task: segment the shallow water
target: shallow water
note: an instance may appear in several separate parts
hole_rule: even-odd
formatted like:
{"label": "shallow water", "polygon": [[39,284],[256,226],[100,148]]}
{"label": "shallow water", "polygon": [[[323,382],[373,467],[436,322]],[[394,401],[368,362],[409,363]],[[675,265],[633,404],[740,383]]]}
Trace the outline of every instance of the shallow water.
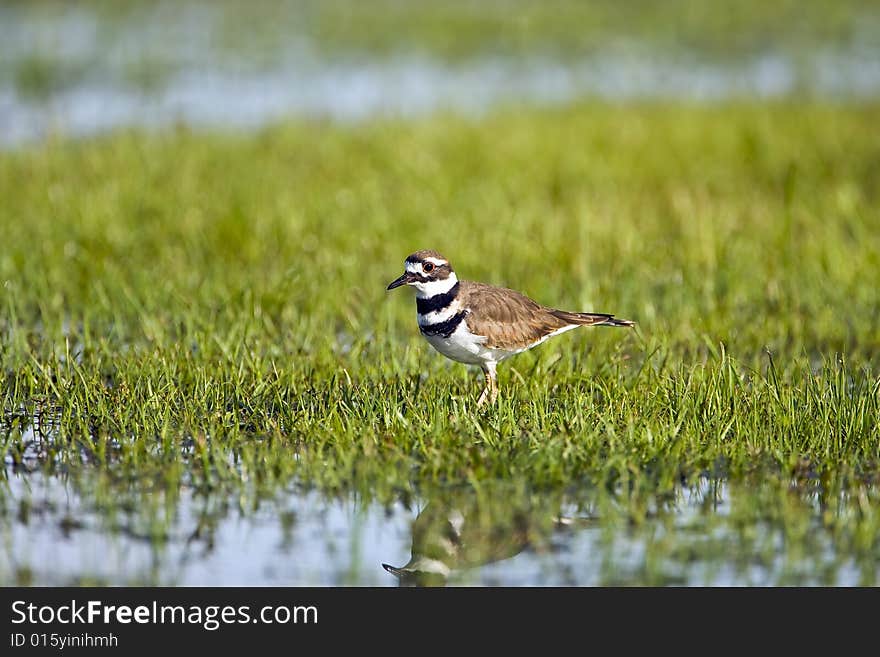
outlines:
{"label": "shallow water", "polygon": [[705,474],[691,483],[659,484],[647,471],[609,487],[578,481],[563,489],[533,489],[527,479],[448,486],[427,482],[422,494],[401,491],[381,505],[370,491],[351,483],[328,495],[301,481],[289,481],[257,496],[245,477],[232,487],[193,488],[187,475],[164,482],[152,475],[134,478],[111,461],[100,466],[83,450],[80,462],[59,460],[52,452],[59,435],[49,406],[22,427],[2,430],[10,438],[0,477],[0,585],[62,585],[459,586],[683,585],[687,586],[866,585],[880,584],[880,556],[876,551],[877,515],[871,510],[878,494],[876,482],[856,481],[832,490],[810,469],[785,478],[769,471],[738,481]]}
{"label": "shallow water", "polygon": [[[875,556],[855,552],[819,522],[819,512],[809,501],[787,519],[764,519],[754,488],[704,478],[693,486],[680,486],[666,501],[649,503],[643,516],[636,521],[629,505],[591,490],[534,493],[500,482],[439,492],[433,497],[381,506],[354,492],[334,498],[296,486],[256,505],[236,495],[201,496],[183,487],[170,501],[167,495],[142,495],[137,503],[101,508],[92,494],[67,477],[22,471],[7,464],[2,494],[0,581],[4,584],[48,585],[85,584],[395,586],[400,585],[582,586],[609,585],[872,585],[880,581],[880,565]],[[791,531],[796,525],[808,526],[808,534]]]}
{"label": "shallow water", "polygon": [[565,58],[537,53],[514,57],[483,55],[453,64],[417,52],[379,56],[362,53],[323,55],[301,36],[259,54],[230,50],[219,43],[210,29],[216,20],[207,6],[190,7],[178,13],[156,11],[110,24],[84,6],[61,12],[28,12],[14,6],[0,9],[0,77],[0,146],[23,145],[53,134],[82,136],[126,126],[158,127],[178,123],[194,126],[252,129],[286,117],[322,117],[351,122],[377,116],[411,116],[445,109],[471,114],[508,104],[560,104],[583,98],[622,100],[653,98],[711,101],[735,98],[768,98],[801,95],[848,100],[876,98],[880,93],[880,52],[870,40],[842,46],[822,46],[799,53],[764,51],[731,62],[707,58],[696,52],[659,52],[645,44],[617,42],[587,57]]}

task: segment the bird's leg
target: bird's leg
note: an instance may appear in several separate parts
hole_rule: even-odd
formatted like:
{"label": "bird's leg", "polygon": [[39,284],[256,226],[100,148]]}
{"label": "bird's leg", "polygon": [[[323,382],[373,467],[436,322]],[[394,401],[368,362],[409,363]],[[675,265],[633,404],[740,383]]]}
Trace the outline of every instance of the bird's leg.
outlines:
{"label": "bird's leg", "polygon": [[484,369],[485,385],[483,390],[477,401],[477,408],[481,407],[485,402],[489,395],[490,389],[490,377],[488,369]]}
{"label": "bird's leg", "polygon": [[498,391],[496,377],[496,363],[492,362],[487,362],[482,367],[485,378],[485,386],[477,402],[477,408],[481,407],[488,399],[493,405],[497,398]]}
{"label": "bird's leg", "polygon": [[490,391],[490,403],[494,405],[497,399],[498,393],[499,392],[498,388],[496,374],[494,367],[490,369],[488,378],[489,380],[491,390]]}

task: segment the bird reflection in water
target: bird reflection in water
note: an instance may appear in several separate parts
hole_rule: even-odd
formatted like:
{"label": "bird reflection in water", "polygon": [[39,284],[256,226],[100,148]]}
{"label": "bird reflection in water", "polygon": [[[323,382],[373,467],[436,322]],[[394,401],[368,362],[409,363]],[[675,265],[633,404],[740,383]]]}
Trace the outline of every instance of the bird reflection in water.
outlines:
{"label": "bird reflection in water", "polygon": [[406,564],[398,567],[383,563],[382,567],[397,578],[400,586],[445,586],[454,573],[510,558],[528,549],[539,552],[552,549],[552,539],[555,533],[573,526],[589,527],[593,520],[588,517],[562,517],[559,513],[561,499],[537,501],[535,497],[527,496],[520,500],[505,494],[489,495],[457,494],[453,499],[430,501],[420,512],[412,525],[411,558]]}

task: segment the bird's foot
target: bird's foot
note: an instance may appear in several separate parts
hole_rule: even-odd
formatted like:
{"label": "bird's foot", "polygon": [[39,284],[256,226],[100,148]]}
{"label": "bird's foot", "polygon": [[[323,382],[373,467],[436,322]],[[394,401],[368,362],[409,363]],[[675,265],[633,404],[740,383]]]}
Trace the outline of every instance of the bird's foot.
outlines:
{"label": "bird's foot", "polygon": [[487,386],[482,392],[477,401],[477,408],[480,408],[488,402],[489,405],[495,405],[498,395],[498,388]]}

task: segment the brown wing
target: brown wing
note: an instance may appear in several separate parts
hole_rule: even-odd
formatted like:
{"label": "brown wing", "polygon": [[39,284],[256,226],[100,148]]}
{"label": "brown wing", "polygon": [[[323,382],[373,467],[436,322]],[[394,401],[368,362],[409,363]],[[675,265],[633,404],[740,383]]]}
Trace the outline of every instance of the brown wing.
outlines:
{"label": "brown wing", "polygon": [[469,329],[473,334],[487,337],[486,346],[510,350],[523,348],[535,343],[543,337],[554,331],[576,322],[569,321],[553,314],[551,310],[516,291],[475,282],[461,281],[459,298],[463,306],[471,309],[465,320]]}
{"label": "brown wing", "polygon": [[575,324],[588,326],[597,325],[602,325],[624,327],[631,327],[635,325],[634,321],[615,318],[614,315],[602,313],[588,313],[572,312],[550,309],[550,312],[555,316],[571,324]]}

